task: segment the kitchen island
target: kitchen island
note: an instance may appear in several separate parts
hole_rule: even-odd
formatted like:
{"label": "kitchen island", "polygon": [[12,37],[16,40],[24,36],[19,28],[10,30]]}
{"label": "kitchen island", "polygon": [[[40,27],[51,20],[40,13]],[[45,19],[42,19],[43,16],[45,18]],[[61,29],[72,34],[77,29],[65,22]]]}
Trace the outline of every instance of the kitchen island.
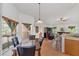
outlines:
{"label": "kitchen island", "polygon": [[66,36],[65,39],[65,54],[68,54],[72,56],[79,56],[79,37],[71,36]]}

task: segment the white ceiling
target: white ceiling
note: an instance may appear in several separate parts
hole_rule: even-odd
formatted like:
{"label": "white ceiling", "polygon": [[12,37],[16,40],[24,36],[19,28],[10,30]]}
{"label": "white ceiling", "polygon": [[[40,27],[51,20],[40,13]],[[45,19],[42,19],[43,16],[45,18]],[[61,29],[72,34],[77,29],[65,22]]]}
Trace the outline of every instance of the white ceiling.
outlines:
{"label": "white ceiling", "polygon": [[[40,9],[41,10],[41,18],[42,20],[47,20],[47,23],[49,20],[53,20],[54,21],[56,18],[61,17],[66,14],[68,11],[70,11],[75,5],[74,3],[41,3],[40,7],[41,9]],[[33,17],[38,18],[39,17],[39,14],[38,14],[39,8],[38,8],[38,4],[37,3],[15,3],[14,5],[16,6],[17,9],[23,13],[24,13],[31,16],[33,16]],[[54,20],[53,19],[54,19]],[[51,21],[50,22],[51,22]]]}

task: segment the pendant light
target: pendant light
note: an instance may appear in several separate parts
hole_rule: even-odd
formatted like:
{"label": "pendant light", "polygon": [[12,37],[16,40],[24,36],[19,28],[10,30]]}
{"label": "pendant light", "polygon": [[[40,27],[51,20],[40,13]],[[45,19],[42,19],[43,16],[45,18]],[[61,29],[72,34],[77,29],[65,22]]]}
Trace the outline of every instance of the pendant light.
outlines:
{"label": "pendant light", "polygon": [[39,18],[37,22],[35,23],[40,23],[38,24],[43,23],[40,19],[40,3],[38,3],[39,7]]}

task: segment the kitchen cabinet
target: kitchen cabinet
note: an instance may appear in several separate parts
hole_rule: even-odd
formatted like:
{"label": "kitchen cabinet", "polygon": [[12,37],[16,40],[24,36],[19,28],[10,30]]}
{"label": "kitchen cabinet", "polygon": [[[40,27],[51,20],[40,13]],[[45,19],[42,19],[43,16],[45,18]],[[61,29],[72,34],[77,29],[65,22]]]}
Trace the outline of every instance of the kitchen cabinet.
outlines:
{"label": "kitchen cabinet", "polygon": [[73,39],[75,38],[66,38],[65,41],[65,54],[68,54],[74,56],[79,56],[79,40],[74,40],[78,38]]}

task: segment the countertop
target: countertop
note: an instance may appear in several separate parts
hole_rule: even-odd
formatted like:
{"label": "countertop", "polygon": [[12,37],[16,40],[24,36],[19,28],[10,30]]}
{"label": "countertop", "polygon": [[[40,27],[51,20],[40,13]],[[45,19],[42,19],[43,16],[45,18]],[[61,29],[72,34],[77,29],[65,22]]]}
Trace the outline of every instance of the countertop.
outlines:
{"label": "countertop", "polygon": [[79,38],[78,37],[68,36],[69,35],[65,36],[65,39],[74,40],[78,40],[79,42]]}

